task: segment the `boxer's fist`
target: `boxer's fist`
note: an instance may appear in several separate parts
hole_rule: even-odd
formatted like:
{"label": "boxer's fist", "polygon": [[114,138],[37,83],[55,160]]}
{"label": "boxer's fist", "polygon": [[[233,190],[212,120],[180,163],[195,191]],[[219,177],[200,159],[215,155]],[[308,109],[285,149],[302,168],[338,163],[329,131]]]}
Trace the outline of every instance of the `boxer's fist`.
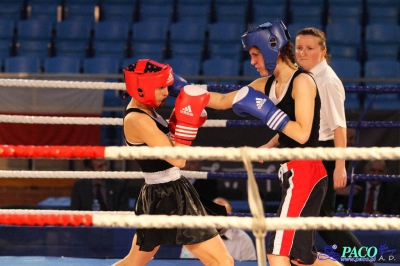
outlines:
{"label": "boxer's fist", "polygon": [[274,105],[274,103],[264,94],[259,91],[254,90],[251,86],[246,86],[239,90],[233,101],[232,106],[233,111],[237,114],[241,116],[245,116],[252,115],[262,120],[269,127],[274,130],[282,131],[286,125],[290,120],[286,113],[285,113]]}
{"label": "boxer's fist", "polygon": [[189,85],[187,81],[180,76],[175,73],[174,74],[174,83],[170,86],[168,88],[169,95],[173,97],[177,97],[179,94],[182,88],[186,86],[187,85]]}
{"label": "boxer's fist", "polygon": [[[175,113],[175,109],[173,109],[173,110],[170,117],[168,122],[169,126],[170,134],[169,136],[172,141],[181,143],[187,145],[191,145],[192,140],[187,140],[188,137],[182,137],[183,132],[181,131],[185,130],[181,127],[177,128],[177,122]],[[193,139],[196,137],[197,133],[197,128],[201,127],[205,122],[207,119],[207,113],[203,108],[203,110],[200,115],[200,117],[197,124],[194,128],[189,128],[189,131],[192,135]],[[178,132],[178,136],[175,135],[176,129]],[[187,135],[190,133],[184,133]]]}
{"label": "boxer's fist", "polygon": [[206,90],[198,86],[192,85],[188,85],[183,88],[176,99],[175,108],[170,117],[170,133],[175,141],[183,144],[190,145],[197,135],[198,128],[203,125],[207,118],[207,114],[204,109],[209,102],[210,96]]}
{"label": "boxer's fist", "polygon": [[175,110],[174,108],[171,113],[170,117],[168,121],[169,131],[169,136],[172,141],[175,141],[175,132],[177,120],[176,121]]}

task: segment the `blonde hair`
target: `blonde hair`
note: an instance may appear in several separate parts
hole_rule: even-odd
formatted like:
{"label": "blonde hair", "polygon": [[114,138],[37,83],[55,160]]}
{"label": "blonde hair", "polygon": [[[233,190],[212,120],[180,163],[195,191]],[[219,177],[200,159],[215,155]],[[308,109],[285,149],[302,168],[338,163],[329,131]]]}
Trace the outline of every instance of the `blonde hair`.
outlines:
{"label": "blonde hair", "polygon": [[[316,28],[312,27],[306,27],[308,28],[304,28],[297,32],[296,36],[303,35],[309,35],[317,37],[319,40],[319,42],[318,43],[322,50],[327,50],[326,41],[326,37],[324,32]],[[330,54],[326,53],[325,56],[326,61],[329,63],[331,56]]]}

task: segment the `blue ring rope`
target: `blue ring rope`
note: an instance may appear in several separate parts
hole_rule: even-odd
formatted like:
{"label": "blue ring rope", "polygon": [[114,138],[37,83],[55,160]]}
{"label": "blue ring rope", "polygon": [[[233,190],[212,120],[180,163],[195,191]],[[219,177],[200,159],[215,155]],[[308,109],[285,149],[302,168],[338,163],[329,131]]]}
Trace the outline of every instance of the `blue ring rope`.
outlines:
{"label": "blue ring rope", "polygon": [[[347,125],[348,128],[361,129],[386,128],[399,129],[400,127],[400,121],[365,121],[361,122],[357,121],[349,121],[348,120]],[[253,119],[255,120],[227,120],[226,123],[226,127],[265,127],[266,125],[261,120],[257,120]]]}
{"label": "blue ring rope", "polygon": [[[377,181],[396,182],[400,182],[400,175],[381,175],[361,174],[354,174],[353,177],[354,181]],[[243,180],[247,180],[247,173],[243,172],[207,172],[207,179],[224,179]],[[259,180],[278,180],[278,174],[274,173],[273,174],[265,173],[254,173],[255,178]],[[348,174],[348,179],[350,180],[352,174]]]}
{"label": "blue ring rope", "polygon": [[[390,86],[345,86],[345,92],[352,93],[379,93],[377,94],[386,93],[400,93],[400,87]],[[235,91],[245,86],[241,85],[230,85],[212,84],[208,84],[207,86],[207,90],[211,92],[218,92],[225,93]]]}

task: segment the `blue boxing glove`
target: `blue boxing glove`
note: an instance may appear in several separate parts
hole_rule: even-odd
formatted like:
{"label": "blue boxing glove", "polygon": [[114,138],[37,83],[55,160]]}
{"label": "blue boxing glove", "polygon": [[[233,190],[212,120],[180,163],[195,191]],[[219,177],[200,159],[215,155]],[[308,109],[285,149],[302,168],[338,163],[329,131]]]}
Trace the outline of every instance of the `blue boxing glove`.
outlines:
{"label": "blue boxing glove", "polygon": [[262,120],[269,127],[274,130],[282,131],[290,119],[289,119],[288,115],[274,105],[274,103],[264,94],[259,91],[255,90],[249,86],[245,86],[239,90],[232,103],[232,108],[235,113],[240,116],[245,116],[252,115]]}
{"label": "blue boxing glove", "polygon": [[169,95],[176,98],[179,94],[182,88],[186,86],[187,85],[189,85],[187,81],[177,74],[174,73],[173,75],[174,77],[174,83],[170,86],[168,88]]}

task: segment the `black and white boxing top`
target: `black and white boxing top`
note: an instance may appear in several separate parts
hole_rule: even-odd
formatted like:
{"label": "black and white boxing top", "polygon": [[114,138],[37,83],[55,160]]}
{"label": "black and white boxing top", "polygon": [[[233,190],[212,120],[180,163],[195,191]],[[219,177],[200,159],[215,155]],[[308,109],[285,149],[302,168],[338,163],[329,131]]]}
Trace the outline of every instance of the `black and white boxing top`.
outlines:
{"label": "black and white boxing top", "polygon": [[[305,144],[301,144],[281,132],[278,132],[279,138],[280,147],[284,148],[307,147],[318,147],[318,146],[320,115],[321,102],[317,88],[316,92],[314,114],[311,132],[310,136],[308,140]],[[275,103],[277,107],[286,113],[289,117],[291,121],[296,121],[295,114],[295,101],[292,97],[293,83],[294,79],[301,73],[307,73],[300,70],[297,70],[293,75],[287,88],[283,96],[279,102]],[[264,92],[266,96],[270,95],[271,88],[275,79],[273,74],[268,80],[265,86],[265,90]]]}
{"label": "black and white boxing top", "polygon": [[[162,183],[172,181],[180,178],[180,169],[172,165],[166,161],[161,159],[135,159],[140,169],[144,174],[145,179],[147,184]],[[152,118],[156,122],[157,128],[167,135],[169,134],[169,130],[168,125],[164,118],[154,111],[156,117],[149,115],[145,112],[137,108],[130,108],[125,110],[124,117],[132,112],[136,112],[145,114]],[[124,133],[125,142],[127,146],[149,146],[145,143],[132,143],[127,140]]]}

